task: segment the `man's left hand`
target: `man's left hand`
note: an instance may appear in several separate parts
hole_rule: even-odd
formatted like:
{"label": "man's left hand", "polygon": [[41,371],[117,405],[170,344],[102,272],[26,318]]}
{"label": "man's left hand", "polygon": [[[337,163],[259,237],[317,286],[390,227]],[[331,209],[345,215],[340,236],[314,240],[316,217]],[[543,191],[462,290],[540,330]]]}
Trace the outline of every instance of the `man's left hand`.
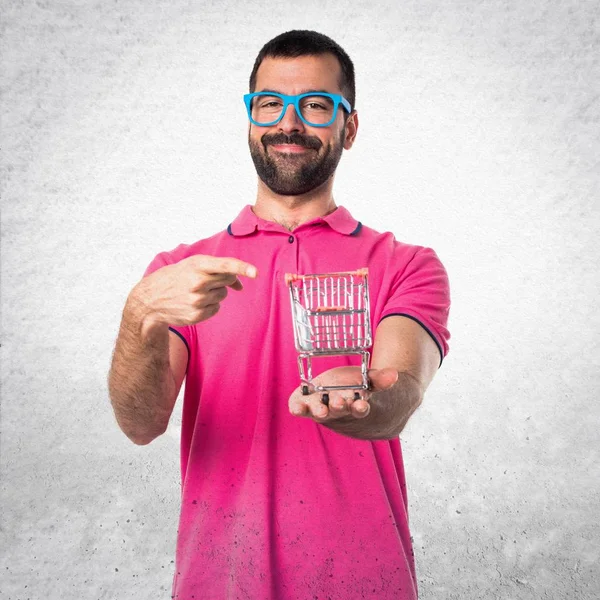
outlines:
{"label": "man's left hand", "polygon": [[[395,384],[399,376],[398,372],[392,368],[383,369],[370,369],[367,374],[370,385],[369,390],[359,390],[361,398],[354,401],[354,394],[356,390],[349,389],[333,390],[328,391],[329,397],[328,405],[323,404],[321,400],[323,392],[314,391],[310,394],[305,396],[301,394],[301,386],[296,389],[289,398],[289,408],[291,415],[310,418],[319,423],[322,423],[336,419],[351,417],[358,419],[366,418],[370,411],[369,400],[373,394],[390,388]],[[324,372],[313,379],[311,384],[318,386],[360,385],[362,381],[361,367],[347,366],[349,367],[338,367]]]}

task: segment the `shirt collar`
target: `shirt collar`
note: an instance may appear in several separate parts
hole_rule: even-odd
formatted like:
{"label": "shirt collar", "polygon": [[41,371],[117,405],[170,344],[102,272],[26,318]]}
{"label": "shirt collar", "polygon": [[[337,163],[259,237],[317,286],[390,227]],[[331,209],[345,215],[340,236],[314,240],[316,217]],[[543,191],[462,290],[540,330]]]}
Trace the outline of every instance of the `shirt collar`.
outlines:
{"label": "shirt collar", "polygon": [[[265,230],[280,231],[286,233],[291,233],[277,223],[265,220],[257,216],[252,210],[252,205],[246,205],[232,223],[228,226],[227,230],[230,235],[237,236],[244,236],[253,233],[257,230]],[[318,222],[325,222],[333,229],[338,232],[345,235],[355,235],[360,231],[362,224],[354,218],[346,208],[338,206],[333,212],[325,216],[313,220],[300,226],[301,227],[314,224]]]}

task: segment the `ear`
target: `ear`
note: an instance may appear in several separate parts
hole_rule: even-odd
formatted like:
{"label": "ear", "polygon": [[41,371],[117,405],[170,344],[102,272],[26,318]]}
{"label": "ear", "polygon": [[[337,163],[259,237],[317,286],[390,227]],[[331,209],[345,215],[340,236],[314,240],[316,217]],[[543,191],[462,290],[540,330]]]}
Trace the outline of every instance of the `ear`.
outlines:
{"label": "ear", "polygon": [[352,146],[356,137],[357,132],[358,128],[358,117],[356,111],[352,111],[352,113],[347,117],[345,125],[345,132],[346,132],[344,144],[344,149],[349,150]]}

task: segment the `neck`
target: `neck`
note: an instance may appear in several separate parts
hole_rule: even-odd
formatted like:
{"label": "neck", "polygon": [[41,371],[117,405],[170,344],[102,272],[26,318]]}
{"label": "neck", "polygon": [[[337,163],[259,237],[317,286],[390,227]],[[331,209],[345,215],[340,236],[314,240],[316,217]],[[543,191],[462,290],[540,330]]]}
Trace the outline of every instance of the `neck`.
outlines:
{"label": "neck", "polygon": [[332,193],[333,177],[320,187],[306,194],[294,196],[286,196],[277,194],[271,190],[259,179],[257,197],[253,212],[260,218],[277,223],[291,231],[303,223],[331,213],[337,208]]}

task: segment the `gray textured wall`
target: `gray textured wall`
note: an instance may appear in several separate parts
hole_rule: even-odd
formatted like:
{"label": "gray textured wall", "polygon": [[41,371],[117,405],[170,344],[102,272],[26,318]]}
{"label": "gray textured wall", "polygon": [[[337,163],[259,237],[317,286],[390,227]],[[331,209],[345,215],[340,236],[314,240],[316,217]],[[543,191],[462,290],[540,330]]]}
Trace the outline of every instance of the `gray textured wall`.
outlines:
{"label": "gray textured wall", "polygon": [[1,420],[2,554],[0,596],[8,600],[168,598],[172,576],[179,489],[178,445],[180,406],[167,433],[148,447],[135,447],[118,431],[109,405],[105,379],[125,297],[155,253],[209,235],[226,226],[244,204],[253,203],[256,177],[246,146],[246,119],[242,99],[254,58],[264,41],[289,28],[314,28],[335,37],[355,59],[360,127],[356,146],[341,159],[334,197],[372,227],[394,231],[400,240],[434,247],[449,271],[453,292],[451,352],[403,436],[412,525],[422,599],[587,599],[598,598],[600,442],[598,311],[600,9],[596,1],[368,2],[234,2],[69,0],[28,2],[2,1],[2,397]]}

